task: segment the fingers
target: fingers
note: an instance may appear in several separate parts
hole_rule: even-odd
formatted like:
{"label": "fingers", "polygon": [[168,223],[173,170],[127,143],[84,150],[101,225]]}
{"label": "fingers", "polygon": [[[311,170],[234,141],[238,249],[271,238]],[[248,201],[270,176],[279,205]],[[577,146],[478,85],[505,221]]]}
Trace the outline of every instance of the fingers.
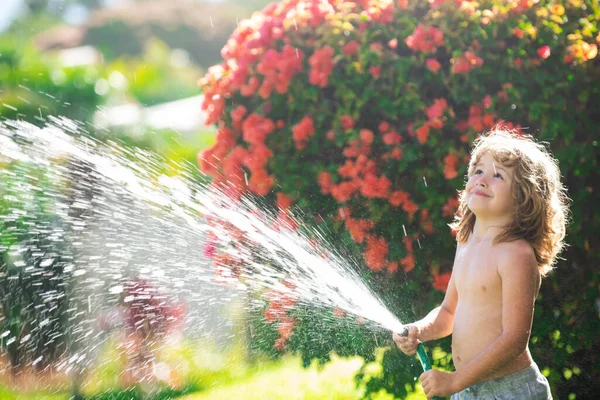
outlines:
{"label": "fingers", "polygon": [[416,326],[412,325],[409,325],[408,328],[408,338],[412,340],[417,341],[418,339],[419,330]]}
{"label": "fingers", "polygon": [[428,384],[422,382],[421,385],[428,399],[430,399],[432,397],[431,393],[431,389]]}
{"label": "fingers", "polygon": [[399,348],[409,342],[409,338],[404,336],[401,336],[397,333],[393,333],[393,339]]}
{"label": "fingers", "polygon": [[410,356],[414,355],[417,351],[417,343],[411,341],[411,340],[404,338],[404,340],[400,341],[400,340],[396,342],[396,346],[405,354]]}
{"label": "fingers", "polygon": [[418,338],[418,328],[414,326],[408,325],[408,336],[403,336],[397,333],[393,333],[393,339],[399,349],[404,353],[410,356],[416,354],[417,346],[419,342],[417,336]]}
{"label": "fingers", "polygon": [[428,399],[430,399],[433,397],[431,393],[431,387],[430,382],[426,373],[423,373],[419,378],[420,382],[421,380],[421,385]]}

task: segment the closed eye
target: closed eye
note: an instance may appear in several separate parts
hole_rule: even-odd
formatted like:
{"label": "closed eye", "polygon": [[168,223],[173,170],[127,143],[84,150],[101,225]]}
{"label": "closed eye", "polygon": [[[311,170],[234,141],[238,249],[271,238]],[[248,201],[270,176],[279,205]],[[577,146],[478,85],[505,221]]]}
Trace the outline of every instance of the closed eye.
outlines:
{"label": "closed eye", "polygon": [[499,173],[495,173],[493,176],[496,178],[504,179]]}

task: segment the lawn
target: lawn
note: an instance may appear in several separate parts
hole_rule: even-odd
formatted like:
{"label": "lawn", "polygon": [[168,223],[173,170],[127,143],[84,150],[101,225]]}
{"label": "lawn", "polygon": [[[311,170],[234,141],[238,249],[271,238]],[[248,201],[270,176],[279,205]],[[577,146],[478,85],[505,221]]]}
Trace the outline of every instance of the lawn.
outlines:
{"label": "lawn", "polygon": [[[223,385],[217,385],[202,392],[188,395],[181,399],[186,400],[212,400],[233,399],[256,400],[297,400],[313,400],[320,399],[343,400],[360,399],[362,392],[355,387],[354,376],[361,366],[363,361],[359,358],[335,358],[321,370],[315,364],[306,369],[301,367],[300,358],[288,356],[276,364],[266,366],[264,369],[234,383]],[[417,400],[426,398],[423,393],[420,391],[409,396],[406,400]],[[380,400],[393,400],[392,396],[386,393],[381,393],[373,399]]]}
{"label": "lawn", "polygon": [[[184,400],[221,400],[225,399],[256,400],[332,399],[359,400],[364,391],[356,386],[354,377],[364,363],[360,357],[341,358],[332,354],[332,361],[321,367],[315,364],[303,369],[299,356],[287,355],[278,360],[268,359],[248,363],[243,343],[239,343],[226,351],[220,351],[210,342],[198,342],[182,341],[165,346],[158,356],[158,366],[163,366],[167,371],[161,384],[152,391],[161,400],[176,398]],[[139,391],[129,392],[123,390],[120,374],[122,367],[115,341],[108,341],[100,353],[96,369],[88,373],[82,389],[85,396],[95,400],[120,400],[143,399],[152,400],[154,396],[143,396]],[[68,382],[62,382],[62,391],[52,390],[43,391],[39,385],[33,386],[31,391],[13,390],[0,386],[0,400],[69,400]],[[376,362],[367,366],[367,375],[378,375],[382,365]],[[421,400],[426,398],[419,387],[417,392],[408,396],[407,400]],[[380,393],[372,399],[379,400],[392,400],[393,396],[386,393]],[[175,385],[175,389],[168,389],[167,382]]]}

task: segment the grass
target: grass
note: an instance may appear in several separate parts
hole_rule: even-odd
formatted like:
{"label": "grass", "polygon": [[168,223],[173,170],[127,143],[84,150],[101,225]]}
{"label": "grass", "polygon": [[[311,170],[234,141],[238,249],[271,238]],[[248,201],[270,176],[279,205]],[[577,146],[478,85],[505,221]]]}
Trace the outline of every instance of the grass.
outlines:
{"label": "grass", "polygon": [[[222,385],[218,384],[202,392],[191,394],[180,398],[184,400],[212,400],[233,399],[256,400],[315,400],[320,399],[343,400],[361,399],[362,391],[356,388],[354,377],[364,362],[359,357],[349,358],[343,358],[333,357],[332,361],[320,369],[315,365],[305,369],[301,365],[300,358],[289,356],[274,364],[268,365],[244,378],[232,383]],[[408,396],[406,400],[421,400],[425,398],[424,393],[420,391]],[[393,400],[392,396],[383,392],[373,397],[374,400]]]}
{"label": "grass", "polygon": [[[314,400],[318,399],[359,400],[363,394],[363,389],[357,388],[354,378],[364,362],[360,357],[341,358],[332,354],[332,361],[319,368],[315,363],[308,368],[303,368],[299,357],[290,355],[278,360],[267,359],[249,364],[243,343],[239,343],[224,351],[210,342],[180,341],[164,347],[157,360],[168,368],[168,379],[152,391],[153,395],[149,400],[181,399],[186,400],[219,400],[226,399],[263,400]],[[100,353],[101,357],[97,361],[97,368],[89,373],[83,387],[83,393],[89,400],[138,400],[145,397],[138,390],[128,391],[124,389],[119,377],[122,367],[115,341],[108,341]],[[0,400],[66,400],[70,397],[68,392],[32,391],[25,393],[0,387]],[[377,362],[367,366],[367,375],[376,376],[381,371],[381,364]],[[426,398],[419,386],[418,391],[408,396],[406,400],[422,400]],[[371,398],[375,400],[392,400],[394,396],[381,392]],[[173,390],[166,385],[167,381],[175,384]]]}
{"label": "grass", "polygon": [[4,387],[0,387],[0,399],[5,400],[67,400],[69,397],[69,395],[65,393],[58,393],[54,394],[41,391],[30,392],[26,393],[21,393],[15,390],[14,391]]}

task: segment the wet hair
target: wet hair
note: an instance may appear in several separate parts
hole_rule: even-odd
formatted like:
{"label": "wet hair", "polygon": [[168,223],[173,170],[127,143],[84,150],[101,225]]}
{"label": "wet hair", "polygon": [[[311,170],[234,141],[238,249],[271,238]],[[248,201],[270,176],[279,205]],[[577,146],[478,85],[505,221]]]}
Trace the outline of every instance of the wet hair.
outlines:
{"label": "wet hair", "polygon": [[[468,177],[472,176],[481,157],[489,152],[497,162],[506,167],[514,168],[511,189],[515,207],[512,221],[507,225],[502,233],[495,237],[493,243],[509,242],[517,240],[525,240],[532,246],[541,276],[545,276],[551,271],[559,253],[563,250],[566,225],[568,218],[568,207],[569,199],[560,179],[560,172],[557,161],[542,144],[536,143],[530,135],[523,135],[518,132],[496,127],[491,131],[478,137],[474,143],[468,169]],[[468,208],[466,194],[464,189],[459,196],[459,205],[454,221],[450,226],[457,234],[457,241],[462,244],[468,240],[473,231],[476,218],[473,212]]]}

